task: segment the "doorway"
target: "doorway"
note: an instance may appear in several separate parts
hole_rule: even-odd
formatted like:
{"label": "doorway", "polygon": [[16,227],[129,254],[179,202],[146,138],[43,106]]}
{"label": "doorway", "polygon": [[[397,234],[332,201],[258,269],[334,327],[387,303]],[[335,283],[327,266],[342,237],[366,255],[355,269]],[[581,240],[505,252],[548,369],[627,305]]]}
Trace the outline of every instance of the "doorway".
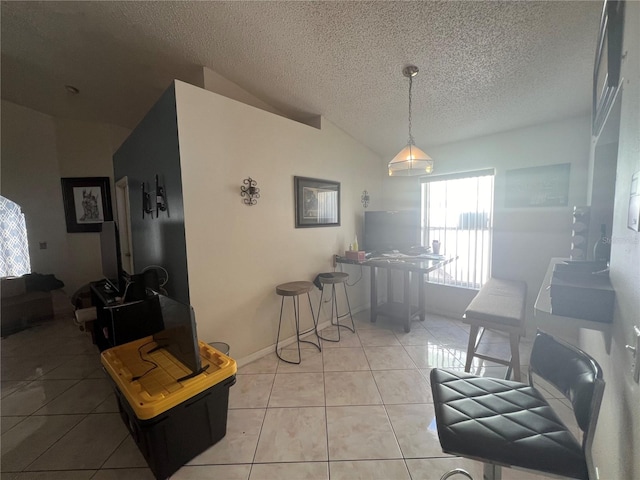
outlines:
{"label": "doorway", "polygon": [[128,179],[126,176],[116,181],[116,204],[118,225],[122,259],[122,266],[125,271],[130,274],[134,274],[134,262],[132,248],[131,223]]}

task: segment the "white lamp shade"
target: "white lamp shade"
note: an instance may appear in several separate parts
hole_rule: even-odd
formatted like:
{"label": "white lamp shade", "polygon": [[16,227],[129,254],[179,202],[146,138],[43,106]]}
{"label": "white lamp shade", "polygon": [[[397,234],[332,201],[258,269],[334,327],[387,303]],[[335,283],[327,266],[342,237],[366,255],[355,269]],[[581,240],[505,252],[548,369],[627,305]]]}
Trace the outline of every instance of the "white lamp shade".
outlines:
{"label": "white lamp shade", "polygon": [[413,176],[429,174],[433,172],[433,160],[423,151],[415,146],[409,144],[404,148],[389,162],[388,166],[389,176]]}

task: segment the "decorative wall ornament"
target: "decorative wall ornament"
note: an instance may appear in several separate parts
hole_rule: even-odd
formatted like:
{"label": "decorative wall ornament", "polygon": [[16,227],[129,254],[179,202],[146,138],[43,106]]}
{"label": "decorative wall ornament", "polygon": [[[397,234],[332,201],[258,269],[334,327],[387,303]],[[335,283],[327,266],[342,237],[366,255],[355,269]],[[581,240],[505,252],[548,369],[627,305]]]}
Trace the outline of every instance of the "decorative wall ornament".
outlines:
{"label": "decorative wall ornament", "polygon": [[257,182],[250,177],[243,180],[243,184],[241,187],[241,196],[244,197],[243,201],[246,205],[251,206],[257,204],[257,199],[260,198],[260,190],[257,186]]}
{"label": "decorative wall ornament", "polygon": [[361,197],[361,201],[365,209],[366,208],[369,206],[370,198],[369,194],[367,190],[364,190],[362,193]]}

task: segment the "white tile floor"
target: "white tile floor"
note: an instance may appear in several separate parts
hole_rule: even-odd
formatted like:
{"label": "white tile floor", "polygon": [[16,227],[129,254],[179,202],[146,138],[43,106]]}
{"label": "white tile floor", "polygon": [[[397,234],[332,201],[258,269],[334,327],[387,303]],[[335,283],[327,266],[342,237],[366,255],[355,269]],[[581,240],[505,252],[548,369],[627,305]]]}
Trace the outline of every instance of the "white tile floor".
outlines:
{"label": "white tile floor", "polygon": [[[481,478],[481,464],[442,454],[435,429],[429,374],[431,367],[463,369],[468,329],[458,321],[430,315],[425,322],[413,322],[411,333],[404,333],[401,326],[381,319],[375,324],[368,322],[368,311],[356,315],[357,334],[343,331],[341,343],[324,343],[322,352],[304,343],[302,365],[283,364],[273,353],[238,370],[236,385],[231,388],[226,437],[181,468],[171,479],[273,480],[437,479],[454,467],[465,467],[477,478]],[[120,418],[112,390],[100,366],[98,354],[89,337],[74,326],[69,314],[1,340],[1,387],[1,468],[3,480],[150,479],[154,478]],[[473,373],[504,377],[505,367],[476,361]],[[486,336],[487,348],[498,351],[509,347],[507,338],[495,334]],[[553,400],[554,407],[569,425],[575,424],[566,400]],[[532,480],[540,477],[519,471],[504,469],[504,480]],[[521,358],[527,364],[531,342],[521,341]]]}

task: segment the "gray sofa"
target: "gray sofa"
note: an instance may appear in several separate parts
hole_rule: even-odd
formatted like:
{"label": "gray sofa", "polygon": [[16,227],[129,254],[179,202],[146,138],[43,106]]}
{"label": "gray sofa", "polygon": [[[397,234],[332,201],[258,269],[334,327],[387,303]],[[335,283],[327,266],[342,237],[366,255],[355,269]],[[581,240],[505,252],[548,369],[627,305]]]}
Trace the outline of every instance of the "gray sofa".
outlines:
{"label": "gray sofa", "polygon": [[4,337],[22,330],[29,327],[39,321],[53,318],[54,313],[53,308],[52,296],[50,291],[27,291],[27,287],[25,277],[2,277],[0,281],[1,309],[0,314],[1,336]]}

